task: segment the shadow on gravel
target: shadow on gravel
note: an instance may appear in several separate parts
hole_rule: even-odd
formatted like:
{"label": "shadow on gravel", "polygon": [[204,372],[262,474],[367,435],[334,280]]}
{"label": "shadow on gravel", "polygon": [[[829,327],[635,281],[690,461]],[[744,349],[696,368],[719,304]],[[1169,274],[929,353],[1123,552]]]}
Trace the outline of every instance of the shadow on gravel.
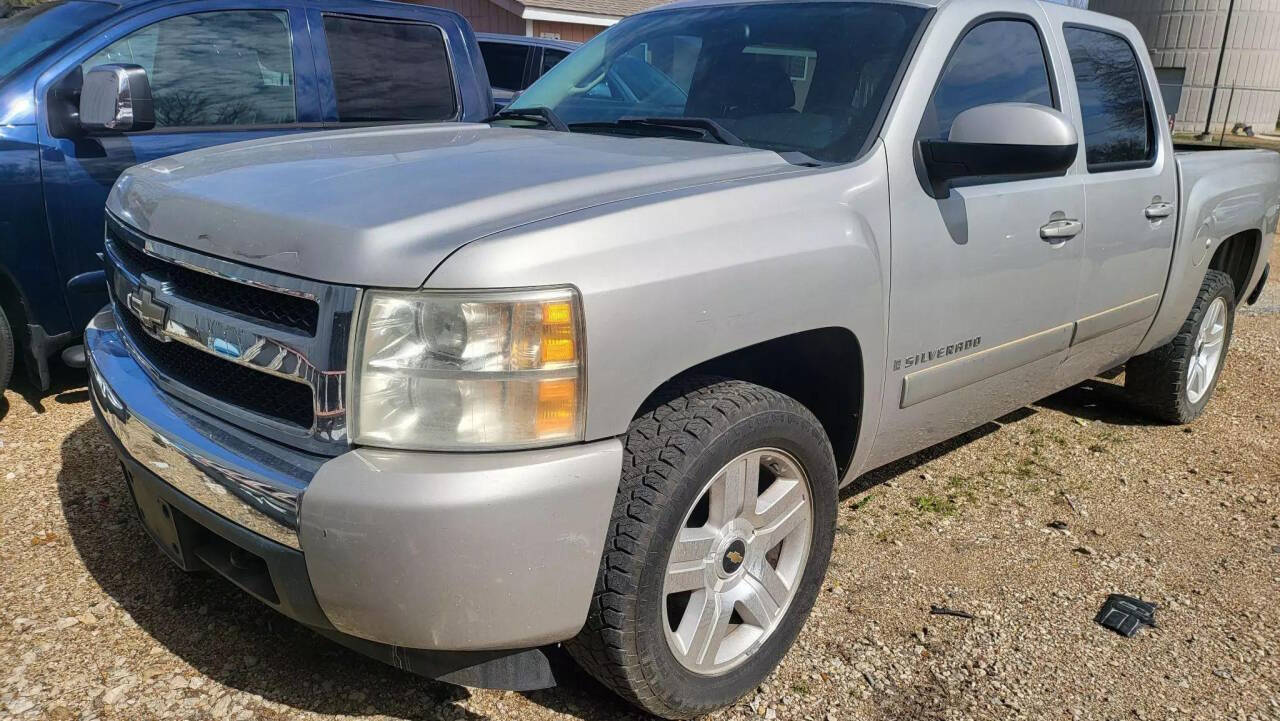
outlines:
{"label": "shadow on gravel", "polygon": [[1001,429],[1006,424],[1013,423],[1035,414],[1031,408],[1021,408],[995,421],[989,422],[979,427],[864,474],[842,489],[839,498],[842,503],[851,497],[906,474],[961,447],[987,436]]}
{"label": "shadow on gravel", "polygon": [[1125,398],[1123,386],[1109,381],[1119,375],[1119,371],[1080,383],[958,436],[866,473],[841,490],[840,498],[842,502],[853,496],[913,471],[917,468],[1012,424],[1033,416],[1041,409],[1054,410],[1074,417],[1116,425],[1135,426],[1159,426],[1164,424],[1146,417],[1134,409]]}
{"label": "shadow on gravel", "polygon": [[1055,410],[1083,419],[1101,421],[1114,425],[1133,426],[1161,426],[1165,424],[1142,414],[1131,405],[1125,396],[1123,385],[1102,379],[1091,379],[1035,403],[1038,407]]}
{"label": "shadow on gravel", "polygon": [[[73,369],[58,363],[51,363],[51,384],[49,389],[42,391],[32,384],[24,367],[20,365],[15,368],[9,389],[20,396],[37,413],[45,413],[44,401],[53,397],[58,403],[72,403],[88,400],[86,385],[87,379],[84,369]],[[4,419],[9,410],[9,403],[0,396],[0,420]]]}
{"label": "shadow on gravel", "polygon": [[588,721],[652,721],[654,717],[642,714],[578,667],[566,651],[558,649],[552,658],[558,684],[555,688],[520,693],[531,702],[559,713]]}
{"label": "shadow on gravel", "polygon": [[[480,719],[451,703],[467,697],[467,690],[402,672],[333,643],[268,608],[216,576],[190,575],[178,570],[155,547],[138,522],[115,456],[93,419],[73,430],[62,443],[58,490],[72,540],[92,579],[156,642],[211,680],[298,709],[327,714],[381,714],[402,719]],[[154,657],[161,673],[182,670],[160,667],[163,657]],[[538,702],[554,703],[552,696]],[[136,670],[146,677],[146,668]]]}

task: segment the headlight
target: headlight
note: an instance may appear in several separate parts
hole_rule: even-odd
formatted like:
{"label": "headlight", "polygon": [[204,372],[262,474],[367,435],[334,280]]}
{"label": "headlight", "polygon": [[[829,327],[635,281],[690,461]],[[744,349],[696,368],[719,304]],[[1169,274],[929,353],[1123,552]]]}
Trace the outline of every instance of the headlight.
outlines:
{"label": "headlight", "polygon": [[583,432],[583,356],[580,300],[570,287],[533,290],[481,292],[436,291],[432,292],[366,291],[356,337],[351,413],[353,441],[360,444],[407,449],[458,450],[525,448],[581,440]]}

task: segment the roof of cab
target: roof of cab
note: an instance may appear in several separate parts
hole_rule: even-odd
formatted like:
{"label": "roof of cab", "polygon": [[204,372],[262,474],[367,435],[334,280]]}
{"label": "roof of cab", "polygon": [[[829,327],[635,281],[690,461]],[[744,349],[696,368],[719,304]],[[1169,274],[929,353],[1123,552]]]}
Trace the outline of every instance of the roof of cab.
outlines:
{"label": "roof of cab", "polygon": [[481,42],[492,42],[557,48],[571,51],[579,47],[581,43],[556,39],[494,33],[486,33],[476,32],[476,39]]}

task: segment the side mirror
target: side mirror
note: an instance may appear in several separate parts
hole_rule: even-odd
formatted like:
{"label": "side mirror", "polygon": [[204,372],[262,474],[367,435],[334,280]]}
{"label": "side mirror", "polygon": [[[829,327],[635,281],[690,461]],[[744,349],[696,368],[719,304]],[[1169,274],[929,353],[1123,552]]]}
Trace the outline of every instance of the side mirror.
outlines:
{"label": "side mirror", "polygon": [[102,132],[115,133],[152,129],[156,123],[150,85],[145,69],[136,64],[106,64],[93,67],[84,75],[79,104],[79,118],[81,127],[90,132]]}
{"label": "side mirror", "polygon": [[1046,106],[1024,103],[996,103],[971,108],[959,114],[954,120],[947,140],[922,140],[919,145],[921,160],[931,194],[934,198],[945,198],[956,181],[984,179],[994,182],[1063,175],[1077,157],[1078,137],[1074,127],[1064,114]]}

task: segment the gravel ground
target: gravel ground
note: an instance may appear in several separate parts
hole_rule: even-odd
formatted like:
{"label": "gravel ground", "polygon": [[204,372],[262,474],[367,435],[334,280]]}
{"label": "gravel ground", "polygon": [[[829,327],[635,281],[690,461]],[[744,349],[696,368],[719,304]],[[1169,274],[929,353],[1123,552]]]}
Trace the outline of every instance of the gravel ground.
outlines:
{"label": "gravel ground", "polygon": [[[1203,419],[1186,428],[1151,425],[1120,402],[1114,379],[1086,383],[864,478],[843,493],[833,565],[805,632],[776,675],[720,719],[1280,719],[1280,340],[1280,287],[1274,280],[1261,306],[1274,312],[1241,314],[1218,394]],[[580,677],[555,690],[524,694],[460,689],[401,673],[323,640],[215,579],[183,575],[162,558],[134,519],[114,458],[93,420],[81,379],[67,373],[56,392],[40,397],[6,392],[0,411],[0,718],[97,719],[635,719],[634,714],[592,681]],[[1109,592],[1129,593],[1159,603],[1158,626],[1127,640],[1093,624],[1094,614]],[[967,611],[973,619],[929,614],[933,604]]]}

